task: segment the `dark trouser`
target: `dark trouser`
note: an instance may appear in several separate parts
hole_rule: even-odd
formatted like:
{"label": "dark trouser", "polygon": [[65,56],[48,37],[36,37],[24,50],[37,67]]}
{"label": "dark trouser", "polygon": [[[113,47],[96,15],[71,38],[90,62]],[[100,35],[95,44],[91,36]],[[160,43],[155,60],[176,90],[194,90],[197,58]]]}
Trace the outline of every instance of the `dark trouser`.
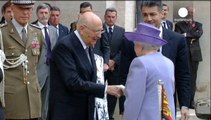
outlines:
{"label": "dark trouser", "polygon": [[191,106],[191,108],[194,102],[194,98],[196,89],[196,85],[197,73],[198,69],[199,61],[192,61],[190,60],[191,75],[192,76],[191,87],[191,99],[190,97],[191,103],[190,102]]}
{"label": "dark trouser", "polygon": [[0,120],[5,120],[5,114],[1,105],[1,102],[0,104]]}
{"label": "dark trouser", "polygon": [[[115,119],[113,117],[114,113],[117,100],[117,99],[116,97],[111,95],[107,95],[108,110],[109,115],[109,119],[111,120]],[[109,71],[105,73],[105,80],[107,80],[109,86],[110,85],[119,85],[119,79],[117,70],[113,71],[115,72],[111,72]]]}
{"label": "dark trouser", "polygon": [[117,100],[117,98],[115,96],[107,95],[108,106],[109,118],[111,120],[115,119],[113,117],[114,113]]}
{"label": "dark trouser", "polygon": [[121,96],[119,99],[119,110],[120,108],[119,113],[119,114],[123,115],[124,109],[125,96]]}

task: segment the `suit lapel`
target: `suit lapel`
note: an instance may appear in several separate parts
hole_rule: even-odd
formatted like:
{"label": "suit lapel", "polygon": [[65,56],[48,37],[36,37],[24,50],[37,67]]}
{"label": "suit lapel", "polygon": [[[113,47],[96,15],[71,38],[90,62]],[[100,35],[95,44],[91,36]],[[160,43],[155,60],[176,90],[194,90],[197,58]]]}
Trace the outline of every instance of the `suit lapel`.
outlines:
{"label": "suit lapel", "polygon": [[[51,45],[51,49],[53,49],[54,45],[55,47],[56,41],[58,37],[56,29],[56,27],[54,32],[53,28],[54,30],[53,26],[48,26],[49,34]],[[56,37],[57,37],[57,38],[56,39]]]}
{"label": "suit lapel", "polygon": [[105,24],[103,26],[105,32],[103,34],[106,39],[109,40],[108,36],[108,32]]}
{"label": "suit lapel", "polygon": [[95,79],[96,75],[96,63],[94,57],[94,55],[93,48],[90,48],[90,56],[92,63],[92,70],[93,72],[92,77],[92,81],[95,82],[96,82],[96,77]]}
{"label": "suit lapel", "polygon": [[[84,49],[76,35],[74,33],[75,37],[75,41],[72,43],[75,43],[74,48],[75,46],[74,50],[75,48],[76,53],[79,58],[81,62],[84,67],[84,69],[88,69],[90,75],[91,73],[92,75],[93,70],[92,72],[93,69],[92,66],[89,62],[88,56],[87,55]],[[90,57],[92,60],[91,56],[90,54]]]}
{"label": "suit lapel", "polygon": [[163,39],[167,41],[168,42],[166,45],[162,46],[162,54],[166,56],[169,52],[170,48],[168,47],[171,45],[167,45],[167,44],[171,44],[171,40],[170,42],[169,37],[167,33],[167,29],[164,29],[163,27]]}
{"label": "suit lapel", "polygon": [[25,47],[24,42],[22,41],[20,36],[13,24],[10,22],[8,22],[9,35],[16,41],[20,44]]}
{"label": "suit lapel", "polygon": [[61,38],[61,36],[64,36],[64,31],[63,26],[59,24],[59,36],[57,37]]}

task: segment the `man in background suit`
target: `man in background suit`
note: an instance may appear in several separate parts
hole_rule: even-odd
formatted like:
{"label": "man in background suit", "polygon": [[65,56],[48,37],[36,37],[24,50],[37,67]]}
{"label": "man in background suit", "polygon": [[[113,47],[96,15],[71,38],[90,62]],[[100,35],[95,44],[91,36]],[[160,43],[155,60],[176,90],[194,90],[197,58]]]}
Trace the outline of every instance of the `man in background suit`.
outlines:
{"label": "man in background suit", "polygon": [[[104,15],[105,23],[103,24],[103,28],[105,32],[102,35],[101,41],[103,41],[108,42],[110,49],[110,54],[107,55],[109,56],[104,56],[105,62],[107,66],[108,64],[107,70],[106,67],[105,65],[104,67],[105,71],[106,71],[105,76],[105,80],[107,80],[109,86],[110,85],[119,85],[119,70],[120,60],[121,46],[123,39],[125,39],[124,35],[125,31],[125,29],[117,25],[115,25],[117,18],[117,10],[114,8],[107,8]],[[117,99],[115,96],[109,95],[107,96],[108,104],[109,120],[114,119],[113,116],[116,104]]]}
{"label": "man in background suit", "polygon": [[[84,2],[80,4],[80,14],[84,14],[83,13],[92,11],[92,7],[91,3],[87,2]],[[70,26],[70,32],[72,32],[76,30],[77,25],[77,21],[75,21],[71,23]]]}
{"label": "man in background suit", "polygon": [[47,119],[48,107],[49,101],[50,83],[50,67],[49,62],[51,55],[51,51],[55,45],[57,41],[58,38],[56,28],[52,26],[48,25],[48,21],[50,16],[50,9],[48,5],[44,4],[39,4],[41,5],[38,5],[36,12],[38,20],[36,24],[38,26],[41,28],[44,38],[45,38],[43,42],[43,49],[42,49],[39,63],[37,67],[38,77],[39,82],[41,87],[42,103],[42,113],[41,120],[45,120]]}
{"label": "man in background suit", "polygon": [[[144,22],[145,22],[149,23],[161,29],[161,37],[167,41],[168,43],[162,47],[161,51],[163,55],[170,59],[174,63],[175,69],[175,82],[176,86],[175,86],[178,96],[179,103],[181,111],[181,119],[184,120],[188,120],[189,116],[189,112],[188,108],[190,104],[190,95],[189,97],[190,91],[190,82],[191,78],[190,73],[188,62],[188,51],[186,43],[185,37],[179,34],[167,29],[165,29],[161,26],[162,16],[162,10],[161,1],[143,1],[141,5],[141,11],[143,16]],[[123,46],[122,50],[121,59],[121,66],[120,70],[121,82],[123,84],[125,83],[128,72],[129,66],[134,57],[136,57],[133,48],[134,44],[128,41],[124,41],[122,46]]]}
{"label": "man in background suit", "polygon": [[61,13],[59,7],[55,6],[52,6],[51,9],[50,17],[49,21],[50,25],[54,26],[57,30],[58,39],[59,41],[62,37],[66,36],[69,32],[68,28],[60,23]]}
{"label": "man in background suit", "polygon": [[189,21],[181,21],[176,23],[175,26],[175,32],[177,32],[183,34],[186,38],[187,43],[189,50],[189,63],[190,63],[192,79],[191,84],[192,89],[191,90],[191,99],[190,108],[194,108],[194,99],[196,88],[196,83],[198,67],[200,61],[202,61],[202,55],[200,46],[199,42],[199,38],[201,37],[203,33],[202,24],[194,20],[193,19],[194,16],[193,16],[195,12],[195,8],[191,7],[193,6],[189,6],[187,7],[188,13],[187,19],[189,19]]}
{"label": "man in background suit", "polygon": [[71,33],[60,40],[55,47],[52,53],[52,58],[50,72],[51,81],[50,98],[50,120],[60,120],[58,119],[66,120],[92,120],[97,119],[95,108],[95,100],[94,102],[95,97],[103,98],[105,92],[112,95],[120,96],[120,88],[117,86],[107,86],[100,84],[96,84],[96,64],[94,59],[93,48],[94,44],[96,44],[96,41],[100,39],[102,30],[103,30],[102,23],[101,19],[97,15],[92,12],[86,12],[80,15],[79,18],[76,31]]}
{"label": "man in background suit", "polygon": [[173,23],[171,21],[167,20],[167,18],[169,11],[169,6],[167,4],[163,3],[162,6],[163,15],[162,20],[162,26],[167,29],[172,30],[173,30]]}

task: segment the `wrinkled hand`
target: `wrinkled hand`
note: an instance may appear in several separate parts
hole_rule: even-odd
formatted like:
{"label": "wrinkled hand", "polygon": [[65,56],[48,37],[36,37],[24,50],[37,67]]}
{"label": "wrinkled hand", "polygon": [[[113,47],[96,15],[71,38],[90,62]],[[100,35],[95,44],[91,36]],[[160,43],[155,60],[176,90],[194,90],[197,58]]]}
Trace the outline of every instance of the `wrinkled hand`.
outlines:
{"label": "wrinkled hand", "polygon": [[121,85],[108,85],[107,88],[107,92],[106,90],[107,94],[115,96],[119,98],[119,97],[123,95],[123,92],[121,87],[119,86]]}
{"label": "wrinkled hand", "polygon": [[189,120],[189,109],[185,107],[182,107],[181,110],[181,120]]}
{"label": "wrinkled hand", "polygon": [[103,68],[105,73],[109,68],[110,67],[106,64],[104,64]]}

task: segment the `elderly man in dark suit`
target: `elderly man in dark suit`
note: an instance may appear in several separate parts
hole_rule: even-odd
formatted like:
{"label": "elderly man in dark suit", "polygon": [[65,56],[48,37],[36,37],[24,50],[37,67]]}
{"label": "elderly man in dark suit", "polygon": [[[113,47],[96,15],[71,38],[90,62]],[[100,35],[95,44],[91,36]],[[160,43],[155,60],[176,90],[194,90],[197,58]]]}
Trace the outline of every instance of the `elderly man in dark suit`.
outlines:
{"label": "elderly man in dark suit", "polygon": [[60,40],[55,47],[52,53],[52,58],[50,72],[51,81],[50,98],[50,119],[53,120],[86,120],[91,120],[98,119],[96,115],[95,104],[95,97],[103,98],[105,93],[112,94],[110,95],[120,96],[121,91],[120,87],[115,85],[111,86],[107,86],[100,84],[96,84],[96,65],[93,52],[93,47],[96,41],[100,39],[103,28],[101,19],[97,15],[92,12],[87,12],[80,15],[79,18],[76,31],[71,33]]}
{"label": "elderly man in dark suit", "polygon": [[50,25],[54,26],[57,30],[58,40],[59,40],[63,37],[67,35],[69,32],[68,28],[60,23],[61,13],[60,8],[56,6],[53,6],[52,5],[51,10],[49,21]]}
{"label": "elderly man in dark suit", "polygon": [[182,34],[186,37],[187,43],[189,50],[189,61],[191,69],[192,80],[191,85],[192,86],[191,93],[191,100],[190,107],[193,108],[194,108],[194,99],[196,87],[196,83],[198,67],[200,61],[202,61],[202,55],[200,46],[199,39],[202,35],[203,33],[202,24],[194,20],[193,19],[194,16],[193,16],[195,12],[195,8],[191,7],[193,6],[188,6],[187,8],[188,12],[188,16],[187,17],[189,21],[181,21],[176,23],[175,26],[175,32],[181,33]]}
{"label": "elderly man in dark suit", "polygon": [[[181,110],[181,119],[183,120],[187,120],[189,117],[189,110],[188,110],[190,103],[190,83],[191,77],[188,62],[188,51],[186,43],[185,37],[179,34],[167,29],[164,29],[161,25],[162,11],[161,2],[159,1],[143,1],[141,5],[141,10],[143,17],[144,21],[153,25],[159,28],[162,32],[161,37],[167,41],[168,43],[162,47],[161,51],[163,55],[170,59],[174,63],[175,69],[175,79],[176,89],[178,96],[179,103]],[[121,81],[123,85],[125,83],[130,63],[133,59],[135,56],[132,43],[128,41],[123,41],[123,46],[121,58],[121,71],[120,76],[122,76]]]}

